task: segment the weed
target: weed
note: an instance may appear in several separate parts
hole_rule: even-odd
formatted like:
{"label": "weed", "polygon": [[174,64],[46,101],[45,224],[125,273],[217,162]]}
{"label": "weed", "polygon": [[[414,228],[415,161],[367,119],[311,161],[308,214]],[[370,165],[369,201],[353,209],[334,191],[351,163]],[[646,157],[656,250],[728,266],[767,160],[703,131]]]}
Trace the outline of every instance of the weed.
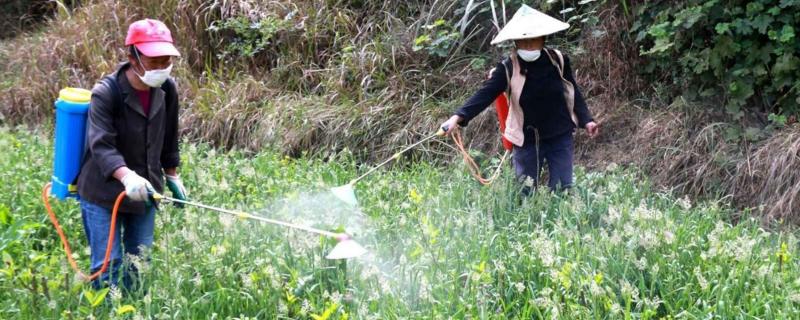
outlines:
{"label": "weed", "polygon": [[[48,179],[51,143],[38,135],[4,129],[0,133],[0,146],[9,152],[0,153],[0,179],[6,182],[6,192],[0,194],[0,207],[11,208],[0,228],[4,246],[0,271],[0,318],[45,318],[127,316],[150,318],[277,318],[435,318],[439,317],[532,318],[595,318],[732,317],[787,318],[797,313],[797,240],[793,228],[763,229],[758,219],[740,215],[737,225],[730,222],[731,210],[722,205],[658,193],[635,170],[618,167],[590,173],[577,169],[577,186],[571,195],[542,191],[521,202],[510,173],[490,188],[473,182],[465,170],[454,170],[423,163],[377,173],[356,186],[362,208],[341,207],[324,194],[328,187],[345,183],[360,171],[352,156],[342,152],[325,161],[315,158],[290,159],[268,151],[245,157],[241,151],[221,152],[203,145],[184,145],[182,174],[194,200],[334,230],[344,227],[371,251],[365,258],[343,262],[326,261],[322,257],[332,244],[317,237],[245,220],[229,219],[193,207],[180,210],[168,206],[158,213],[156,239],[149,265],[141,275],[149,290],[125,294],[113,290],[97,292],[72,279],[60,245],[38,202],[38,188]],[[83,238],[77,205],[72,201],[54,204],[71,239]],[[76,250],[79,261],[88,261],[85,250]]]}

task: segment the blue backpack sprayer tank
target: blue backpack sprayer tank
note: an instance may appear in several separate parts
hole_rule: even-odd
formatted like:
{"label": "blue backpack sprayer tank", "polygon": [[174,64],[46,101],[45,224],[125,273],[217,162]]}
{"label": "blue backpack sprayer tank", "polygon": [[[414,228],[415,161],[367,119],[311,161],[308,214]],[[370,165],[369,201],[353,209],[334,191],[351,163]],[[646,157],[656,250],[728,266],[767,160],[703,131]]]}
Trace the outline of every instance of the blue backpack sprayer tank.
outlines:
{"label": "blue backpack sprayer tank", "polygon": [[91,92],[85,89],[73,88],[66,88],[60,91],[59,97],[55,103],[55,144],[53,168],[53,174],[51,178],[52,188],[51,193],[58,199],[63,200],[69,197],[78,198],[75,184],[82,162],[86,137],[87,114],[89,110]]}

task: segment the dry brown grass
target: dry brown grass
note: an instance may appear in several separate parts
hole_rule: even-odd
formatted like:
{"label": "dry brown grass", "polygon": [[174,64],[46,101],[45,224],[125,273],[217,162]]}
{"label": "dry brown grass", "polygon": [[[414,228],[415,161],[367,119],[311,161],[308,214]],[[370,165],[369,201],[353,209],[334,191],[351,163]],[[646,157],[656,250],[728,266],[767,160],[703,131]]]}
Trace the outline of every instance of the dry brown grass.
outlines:
{"label": "dry brown grass", "polygon": [[731,185],[731,192],[734,196],[737,203],[744,206],[761,208],[768,220],[787,220],[795,223],[800,222],[800,126],[796,126],[775,134],[765,141],[751,148],[749,153],[737,163],[735,176]]}
{"label": "dry brown grass", "polygon": [[612,2],[599,9],[597,16],[599,24],[592,28],[585,29],[580,42],[581,51],[575,57],[577,67],[575,67],[576,79],[582,87],[586,96],[590,98],[590,103],[597,119],[601,122],[606,119],[606,114],[613,112],[615,108],[625,107],[625,102],[637,97],[642,97],[648,90],[644,81],[639,75],[638,65],[640,66],[643,58],[639,56],[637,47],[628,33],[632,19],[621,14],[622,10],[618,2]]}
{"label": "dry brown grass", "polygon": [[602,167],[612,162],[637,168],[658,186],[665,190],[700,199],[721,199],[734,205],[743,211],[753,211],[763,216],[766,224],[780,220],[800,223],[800,138],[800,126],[788,127],[764,140],[754,144],[738,144],[724,139],[724,133],[732,124],[718,121],[720,115],[694,111],[702,108],[695,105],[686,105],[680,99],[669,106],[641,109],[627,105],[624,115],[620,112],[609,114],[608,123],[612,124],[613,131],[606,130],[600,140],[592,142],[596,146],[579,148],[579,152],[585,153],[583,159],[591,167]]}
{"label": "dry brown grass", "polygon": [[[7,124],[37,124],[51,120],[53,97],[65,86],[91,88],[96,80],[113,70],[117,62],[126,59],[122,43],[128,23],[146,17],[160,18],[170,26],[183,53],[176,70],[183,107],[182,126],[186,137],[228,148],[235,147],[256,150],[268,146],[293,154],[305,152],[335,152],[346,148],[373,159],[391,154],[395,143],[407,142],[436,128],[436,123],[456,106],[442,104],[464,95],[464,83],[475,83],[481,76],[469,72],[467,58],[432,63],[423,54],[410,50],[416,30],[453,5],[441,1],[373,2],[355,5],[347,1],[266,1],[139,0],[125,1],[96,0],[88,2],[68,15],[57,16],[42,32],[1,43],[0,56],[8,57],[0,69],[0,111]],[[257,17],[267,15],[286,16],[290,14],[296,27],[279,34],[279,39],[260,56],[229,61],[219,61],[216,56],[222,49],[219,36],[206,31],[210,23],[221,18],[245,14]]]}
{"label": "dry brown grass", "polygon": [[[68,86],[91,88],[97,79],[113,71],[117,63],[126,60],[124,48],[124,36],[130,22],[146,17],[165,16],[173,29],[188,30],[203,29],[197,33],[183,32],[175,37],[187,58],[182,60],[182,68],[190,61],[204,61],[205,56],[195,48],[203,48],[202,41],[204,32],[203,24],[196,20],[203,16],[199,0],[194,1],[196,6],[191,6],[192,0],[158,1],[90,1],[71,12],[60,11],[59,16],[50,20],[44,31],[13,39],[2,43],[0,54],[4,59],[0,74],[5,81],[12,81],[0,87],[0,110],[10,124],[37,124],[51,118],[53,99],[61,88]],[[140,8],[154,8],[160,12],[170,12],[170,15],[152,15]],[[191,25],[193,28],[179,28],[175,24]]]}

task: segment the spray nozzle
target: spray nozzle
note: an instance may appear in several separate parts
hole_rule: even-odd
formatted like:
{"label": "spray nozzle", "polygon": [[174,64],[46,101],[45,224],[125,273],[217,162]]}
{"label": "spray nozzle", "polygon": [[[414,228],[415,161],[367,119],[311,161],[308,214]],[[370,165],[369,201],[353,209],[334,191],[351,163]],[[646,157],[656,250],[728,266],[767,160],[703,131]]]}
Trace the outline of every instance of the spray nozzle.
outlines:
{"label": "spray nozzle", "polygon": [[355,258],[364,254],[368,251],[350,237],[350,235],[344,233],[340,233],[334,236],[338,243],[329,253],[326,257],[328,259],[346,259]]}

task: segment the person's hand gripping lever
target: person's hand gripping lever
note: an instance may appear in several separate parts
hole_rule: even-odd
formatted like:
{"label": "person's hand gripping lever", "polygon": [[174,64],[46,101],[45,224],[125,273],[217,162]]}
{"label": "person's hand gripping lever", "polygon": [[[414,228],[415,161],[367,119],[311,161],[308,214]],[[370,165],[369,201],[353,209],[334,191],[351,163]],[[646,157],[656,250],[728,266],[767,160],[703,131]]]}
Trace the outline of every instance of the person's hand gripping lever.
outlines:
{"label": "person's hand gripping lever", "polygon": [[453,115],[453,116],[443,123],[442,123],[438,132],[437,133],[441,136],[443,136],[451,133],[451,131],[459,125],[463,118],[461,116],[457,115]]}
{"label": "person's hand gripping lever", "polygon": [[126,195],[130,200],[138,202],[146,202],[147,207],[148,206],[152,205],[151,194],[155,193],[155,190],[149,181],[139,175],[134,171],[131,170],[120,179],[121,182],[124,186]]}

